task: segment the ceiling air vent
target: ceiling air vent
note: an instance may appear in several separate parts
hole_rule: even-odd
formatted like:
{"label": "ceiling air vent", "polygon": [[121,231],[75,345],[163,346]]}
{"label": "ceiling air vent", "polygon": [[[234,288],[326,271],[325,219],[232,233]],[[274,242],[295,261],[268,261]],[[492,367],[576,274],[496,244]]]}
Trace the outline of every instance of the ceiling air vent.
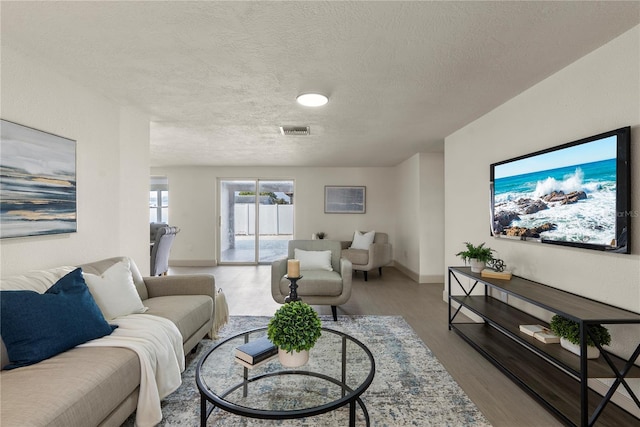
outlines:
{"label": "ceiling air vent", "polygon": [[289,136],[293,135],[296,136],[303,136],[310,135],[310,127],[308,126],[280,126],[280,130],[282,135]]}

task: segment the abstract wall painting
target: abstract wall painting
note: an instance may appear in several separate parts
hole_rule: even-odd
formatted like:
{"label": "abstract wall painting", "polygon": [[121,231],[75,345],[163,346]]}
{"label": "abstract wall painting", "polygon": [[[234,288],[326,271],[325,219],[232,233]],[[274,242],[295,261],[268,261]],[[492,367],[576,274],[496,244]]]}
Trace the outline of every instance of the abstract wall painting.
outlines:
{"label": "abstract wall painting", "polygon": [[68,233],[77,232],[76,167],[76,141],[0,119],[0,238],[7,238]]}
{"label": "abstract wall painting", "polygon": [[366,198],[366,187],[362,186],[325,186],[325,213],[340,213],[363,214],[365,213],[366,203],[365,196]]}

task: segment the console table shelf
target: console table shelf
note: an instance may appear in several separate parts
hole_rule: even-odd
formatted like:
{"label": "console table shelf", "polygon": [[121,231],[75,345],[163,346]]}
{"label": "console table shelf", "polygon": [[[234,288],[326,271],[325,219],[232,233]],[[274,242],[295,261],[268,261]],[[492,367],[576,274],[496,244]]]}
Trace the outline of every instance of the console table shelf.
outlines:
{"label": "console table shelf", "polygon": [[[606,351],[597,359],[586,360],[561,348],[559,344],[546,344],[519,331],[520,324],[535,324],[548,325],[539,319],[491,296],[489,290],[494,289],[549,311],[577,321],[585,331],[592,324],[640,324],[640,314],[621,309],[515,276],[510,280],[490,279],[473,272],[467,267],[450,267],[448,284],[449,290],[449,328],[457,333],[478,351],[568,425],[583,426],[605,426],[640,425],[639,419],[588,387],[587,378],[616,378],[623,383],[626,378],[640,378],[640,367]],[[484,323],[474,323],[454,321],[462,306],[483,319]],[[451,295],[452,280],[459,284],[465,295]],[[484,287],[484,295],[471,295],[478,283]],[[465,288],[459,278],[471,279],[470,284]],[[636,354],[640,351],[640,343],[637,343]]]}

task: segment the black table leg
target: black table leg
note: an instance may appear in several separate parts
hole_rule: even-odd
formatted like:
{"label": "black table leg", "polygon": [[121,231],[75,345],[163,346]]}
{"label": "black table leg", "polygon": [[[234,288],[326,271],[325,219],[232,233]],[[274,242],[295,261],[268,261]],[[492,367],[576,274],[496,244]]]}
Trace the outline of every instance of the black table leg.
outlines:
{"label": "black table leg", "polygon": [[200,426],[202,427],[206,427],[207,415],[207,401],[205,397],[201,393],[200,417]]}
{"label": "black table leg", "polygon": [[351,427],[355,427],[356,419],[356,403],[357,402],[353,401],[349,404],[349,426]]}

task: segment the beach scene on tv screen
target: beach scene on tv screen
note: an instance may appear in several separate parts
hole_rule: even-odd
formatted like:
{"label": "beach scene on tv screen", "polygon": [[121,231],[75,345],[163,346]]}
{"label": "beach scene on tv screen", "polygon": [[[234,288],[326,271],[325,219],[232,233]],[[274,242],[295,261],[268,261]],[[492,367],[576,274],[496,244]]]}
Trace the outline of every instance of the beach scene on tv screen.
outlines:
{"label": "beach scene on tv screen", "polygon": [[601,139],[497,165],[494,170],[494,209],[493,228],[496,235],[533,238],[555,241],[608,246],[615,246],[616,232],[616,156],[617,142],[616,135]]}

